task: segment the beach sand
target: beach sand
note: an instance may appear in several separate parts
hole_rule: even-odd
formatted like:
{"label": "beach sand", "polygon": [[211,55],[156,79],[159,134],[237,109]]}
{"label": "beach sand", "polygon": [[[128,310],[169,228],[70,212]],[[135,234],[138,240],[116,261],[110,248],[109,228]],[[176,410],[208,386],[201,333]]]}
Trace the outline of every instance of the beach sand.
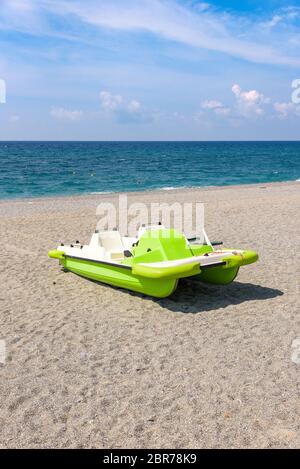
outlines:
{"label": "beach sand", "polygon": [[6,201],[0,202],[1,244],[0,340],[6,341],[6,362],[0,365],[0,447],[67,448],[201,448],[300,447],[300,367],[297,363],[297,340],[300,336],[299,270],[300,224],[300,183],[284,183],[234,187],[129,194],[130,201],[197,201],[205,203],[206,229],[211,239],[221,239],[227,247],[255,249],[260,253],[260,262],[241,269],[237,280],[229,286],[211,286],[188,280],[182,281],[174,295],[166,299],[158,300],[92,282],[61,270],[56,261],[48,259],[47,251],[62,241],[88,242],[96,224],[95,208],[100,201],[116,200],[114,195]]}

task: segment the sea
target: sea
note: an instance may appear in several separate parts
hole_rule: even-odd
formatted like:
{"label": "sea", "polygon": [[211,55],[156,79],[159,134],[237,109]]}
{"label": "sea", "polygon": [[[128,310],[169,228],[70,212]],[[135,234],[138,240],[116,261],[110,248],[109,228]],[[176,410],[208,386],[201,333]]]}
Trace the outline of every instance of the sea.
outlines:
{"label": "sea", "polygon": [[190,188],[220,186],[287,181],[300,181],[300,142],[138,142],[10,142],[0,141],[0,199],[9,199],[108,193],[133,191],[168,190],[179,188]]}

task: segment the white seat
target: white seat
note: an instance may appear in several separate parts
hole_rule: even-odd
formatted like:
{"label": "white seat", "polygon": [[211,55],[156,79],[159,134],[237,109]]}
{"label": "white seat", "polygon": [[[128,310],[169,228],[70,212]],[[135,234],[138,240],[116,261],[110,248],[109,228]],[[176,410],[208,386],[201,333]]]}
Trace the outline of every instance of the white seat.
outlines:
{"label": "white seat", "polygon": [[123,247],[124,245],[124,250],[127,250],[131,251],[133,244],[137,242],[138,240],[138,238],[134,237],[122,237]]}
{"label": "white seat", "polygon": [[112,259],[116,259],[121,258],[124,256],[124,247],[122,241],[121,236],[119,231],[105,231],[99,233],[99,241],[101,245],[110,256]]}

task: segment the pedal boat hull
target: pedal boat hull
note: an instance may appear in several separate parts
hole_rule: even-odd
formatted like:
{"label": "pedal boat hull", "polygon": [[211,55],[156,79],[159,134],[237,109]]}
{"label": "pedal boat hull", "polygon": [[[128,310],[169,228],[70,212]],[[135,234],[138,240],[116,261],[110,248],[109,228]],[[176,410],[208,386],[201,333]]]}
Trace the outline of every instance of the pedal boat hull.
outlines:
{"label": "pedal boat hull", "polygon": [[77,258],[66,255],[60,251],[54,250],[49,252],[49,257],[58,259],[63,268],[85,278],[113,286],[130,290],[139,293],[159,298],[169,297],[177,288],[178,278],[163,278],[149,278],[134,274],[131,266],[110,263]]}
{"label": "pedal boat hull", "polygon": [[[53,250],[49,252],[49,257],[58,259],[63,268],[88,279],[137,292],[143,294],[159,298],[169,297],[176,289],[179,279],[186,277],[194,277],[206,283],[220,284],[225,285],[232,282],[236,277],[241,266],[255,262],[258,258],[258,254],[253,251],[222,250],[216,262],[209,264],[202,265],[203,255],[203,246],[193,246],[193,253],[186,257],[180,261],[173,260],[164,262],[136,262],[129,260],[128,263],[115,263],[78,257],[66,254],[62,251],[58,250]],[[201,252],[202,250],[202,254],[196,255]],[[208,250],[207,246],[204,250]]]}

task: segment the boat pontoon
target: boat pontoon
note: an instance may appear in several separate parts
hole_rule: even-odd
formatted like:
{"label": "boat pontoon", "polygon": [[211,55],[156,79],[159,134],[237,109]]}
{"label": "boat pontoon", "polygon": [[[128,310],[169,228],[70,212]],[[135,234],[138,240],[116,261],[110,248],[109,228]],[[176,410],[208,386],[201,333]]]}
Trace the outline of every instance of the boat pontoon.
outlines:
{"label": "boat pontoon", "polygon": [[118,230],[100,232],[96,230],[88,245],[82,245],[78,242],[68,245],[63,244],[56,249],[49,252],[49,257],[57,259],[64,269],[75,273],[86,278],[156,297],[166,297],[175,291],[179,279],[186,277],[195,277],[204,282],[223,285],[231,283],[237,275],[240,267],[258,261],[258,255],[255,251],[217,248],[223,243],[215,242],[210,242],[204,229],[201,244],[197,238],[187,239],[185,235],[173,229],[167,229],[160,225],[151,225],[140,227],[137,237],[122,236]]}

